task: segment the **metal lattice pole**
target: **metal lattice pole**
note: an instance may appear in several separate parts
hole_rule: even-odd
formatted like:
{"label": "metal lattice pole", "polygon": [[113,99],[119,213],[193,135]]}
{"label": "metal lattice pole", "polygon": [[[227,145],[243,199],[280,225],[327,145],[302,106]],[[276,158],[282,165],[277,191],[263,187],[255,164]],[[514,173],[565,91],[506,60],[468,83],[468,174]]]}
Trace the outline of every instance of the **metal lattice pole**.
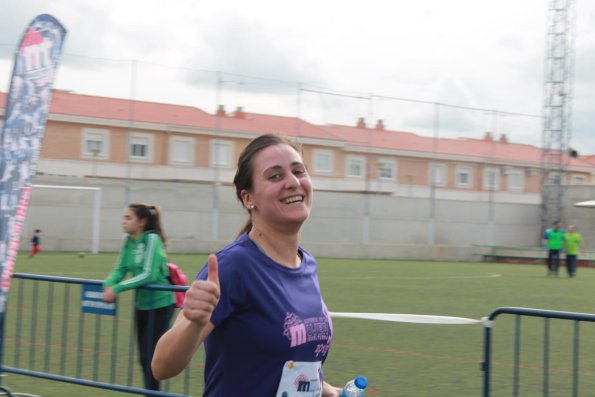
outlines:
{"label": "metal lattice pole", "polygon": [[568,151],[571,134],[571,114],[573,69],[574,59],[574,0],[550,0],[548,15],[548,28],[546,44],[544,76],[544,100],[543,113],[544,119],[542,157],[542,173],[541,177],[542,191],[542,206],[541,215],[542,231],[555,220],[565,221],[564,204],[565,194],[565,172],[569,159]]}

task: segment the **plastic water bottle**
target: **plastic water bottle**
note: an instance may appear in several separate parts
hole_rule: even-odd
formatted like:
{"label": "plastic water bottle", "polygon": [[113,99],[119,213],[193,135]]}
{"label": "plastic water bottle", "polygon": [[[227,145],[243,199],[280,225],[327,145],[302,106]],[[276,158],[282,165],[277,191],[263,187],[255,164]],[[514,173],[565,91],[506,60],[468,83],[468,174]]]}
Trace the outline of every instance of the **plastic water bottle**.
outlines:
{"label": "plastic water bottle", "polygon": [[348,382],[342,390],[341,397],[365,397],[365,389],[368,385],[367,379],[363,376],[357,376],[356,378]]}

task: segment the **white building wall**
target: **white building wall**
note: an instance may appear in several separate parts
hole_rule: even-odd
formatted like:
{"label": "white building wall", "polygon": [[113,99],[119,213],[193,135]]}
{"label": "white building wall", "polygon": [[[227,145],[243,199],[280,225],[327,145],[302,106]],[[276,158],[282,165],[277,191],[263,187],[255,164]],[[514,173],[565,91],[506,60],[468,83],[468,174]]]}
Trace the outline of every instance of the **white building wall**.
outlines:
{"label": "white building wall", "polygon": [[[491,238],[494,245],[535,246],[539,244],[540,230],[539,205],[530,203],[506,203],[438,198],[434,202],[434,244],[430,246],[431,202],[429,198],[376,194],[369,194],[368,209],[364,193],[344,193],[316,190],[311,217],[304,226],[302,233],[302,245],[315,255],[329,257],[473,260],[473,244],[488,244]],[[165,230],[170,239],[168,246],[170,252],[190,252],[202,253],[216,251],[235,238],[247,218],[247,214],[237,200],[232,185],[221,185],[218,190],[219,237],[211,238],[214,201],[212,184],[177,182],[131,180],[127,191],[125,179],[65,177],[38,175],[34,184],[102,187],[99,251],[118,251],[122,237],[121,218],[127,199],[160,205],[163,209]],[[21,247],[25,251],[33,228],[43,229],[43,248],[48,251],[91,251],[93,192],[34,188]],[[573,209],[570,219],[594,236],[595,209]],[[370,215],[369,243],[364,243],[364,215],[368,211]],[[593,197],[595,186],[581,186],[585,196]]]}

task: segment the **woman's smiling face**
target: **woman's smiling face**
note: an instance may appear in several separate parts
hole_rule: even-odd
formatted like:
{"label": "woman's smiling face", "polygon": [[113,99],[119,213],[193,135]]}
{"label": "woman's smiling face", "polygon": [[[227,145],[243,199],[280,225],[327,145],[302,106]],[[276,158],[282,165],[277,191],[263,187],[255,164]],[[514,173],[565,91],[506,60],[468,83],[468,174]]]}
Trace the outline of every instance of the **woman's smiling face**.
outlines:
{"label": "woman's smiling face", "polygon": [[312,184],[300,154],[288,144],[277,144],[264,149],[253,157],[252,192],[243,191],[244,201],[247,207],[254,206],[252,213],[253,220],[274,224],[293,224],[300,225],[308,218],[312,203]]}

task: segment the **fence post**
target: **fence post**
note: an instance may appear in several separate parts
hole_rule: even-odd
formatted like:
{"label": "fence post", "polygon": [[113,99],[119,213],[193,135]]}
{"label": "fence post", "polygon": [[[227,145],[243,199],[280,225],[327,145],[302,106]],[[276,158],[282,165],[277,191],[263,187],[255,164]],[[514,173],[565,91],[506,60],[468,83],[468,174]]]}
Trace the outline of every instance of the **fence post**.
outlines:
{"label": "fence post", "polygon": [[[4,369],[3,371],[4,361],[4,341],[5,319],[6,311],[2,310],[0,313],[0,384],[2,383],[2,379],[4,375]],[[7,387],[0,386],[0,391],[6,394],[7,396],[12,397],[13,395]]]}
{"label": "fence post", "polygon": [[493,322],[496,317],[501,314],[510,314],[517,315],[515,340],[514,385],[513,394],[518,395],[520,357],[520,316],[538,317],[544,319],[544,342],[543,347],[544,351],[543,360],[543,388],[542,392],[544,397],[549,396],[549,357],[550,319],[571,320],[575,321],[573,352],[573,361],[572,380],[573,396],[578,396],[578,389],[579,383],[578,374],[579,358],[578,360],[579,346],[579,322],[595,322],[595,314],[571,312],[546,310],[516,307],[502,307],[494,310],[484,321],[485,330],[484,337],[484,361],[481,368],[484,372],[483,393],[483,397],[490,397],[492,345],[492,334]]}
{"label": "fence post", "polygon": [[[17,279],[19,287],[10,312],[14,314],[15,330],[5,319],[6,314],[0,312],[0,373],[8,373],[67,383],[147,396],[188,397],[190,388],[190,368],[184,369],[184,377],[175,382],[174,391],[170,391],[170,380],[166,382],[167,390],[159,391],[147,389],[134,379],[134,374],[140,373],[137,364],[134,305],[134,299],[130,296],[132,313],[130,317],[124,315],[131,324],[129,331],[117,326],[119,321],[115,317],[110,331],[109,324],[102,326],[101,312],[82,310],[95,308],[102,309],[103,301],[97,288],[90,288],[87,295],[83,286],[102,286],[102,280],[91,280],[76,278],[14,273],[13,278]],[[60,358],[59,363],[50,360],[50,350],[53,337],[60,338]],[[189,287],[168,285],[145,285],[142,289],[174,291],[184,291]],[[62,330],[53,330],[55,315],[52,310],[60,308],[63,318],[54,323],[62,323]],[[71,284],[81,288],[80,302],[73,301],[70,289]],[[21,345],[28,346],[25,358],[21,360],[18,353]],[[119,346],[128,353],[123,362],[117,356]],[[111,364],[109,372],[103,371],[99,364],[106,361]],[[120,368],[123,374],[128,370],[128,378],[116,376],[116,368]],[[7,354],[13,348],[15,352],[14,363],[7,359]],[[113,355],[110,360],[99,360],[102,353]],[[118,343],[117,338],[125,338],[129,335],[128,342]],[[5,346],[4,339],[11,336],[11,343]],[[76,313],[70,313],[69,307],[76,306]],[[57,292],[54,285],[63,285]],[[40,303],[39,298],[47,300],[46,304]],[[41,340],[37,341],[38,335],[45,335]],[[62,305],[50,304],[58,300]],[[43,359],[37,364],[36,356]],[[12,397],[20,393],[12,393],[7,395]],[[22,322],[26,322],[27,327],[22,327]],[[12,337],[16,338],[13,346]],[[67,362],[71,364],[67,370]],[[0,384],[0,394],[3,389]],[[176,390],[183,390],[183,394]]]}
{"label": "fence post", "polygon": [[490,393],[490,388],[491,354],[492,332],[492,325],[491,321],[484,324],[485,329],[484,332],[484,360],[482,364],[482,369],[484,373],[483,392],[483,397],[489,397]]}

